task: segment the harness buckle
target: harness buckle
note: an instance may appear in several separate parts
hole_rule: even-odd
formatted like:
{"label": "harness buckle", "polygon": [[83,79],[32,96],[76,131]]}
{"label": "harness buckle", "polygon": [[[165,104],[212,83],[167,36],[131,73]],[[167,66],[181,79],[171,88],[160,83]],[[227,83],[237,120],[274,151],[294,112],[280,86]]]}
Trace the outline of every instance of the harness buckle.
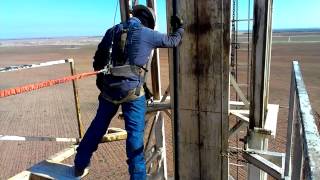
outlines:
{"label": "harness buckle", "polygon": [[111,64],[108,64],[101,70],[104,75],[106,75],[111,74],[111,70],[112,66]]}

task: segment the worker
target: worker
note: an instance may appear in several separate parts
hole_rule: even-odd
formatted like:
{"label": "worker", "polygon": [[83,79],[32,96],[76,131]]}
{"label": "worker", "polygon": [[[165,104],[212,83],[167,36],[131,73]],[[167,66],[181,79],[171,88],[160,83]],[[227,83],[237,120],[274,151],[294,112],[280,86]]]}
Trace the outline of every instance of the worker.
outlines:
{"label": "worker", "polygon": [[131,180],[142,180],[146,179],[146,165],[144,157],[144,135],[146,104],[146,98],[143,86],[145,79],[145,75],[148,70],[147,65],[149,60],[152,55],[151,53],[154,48],[164,48],[177,47],[182,39],[184,30],[182,20],[176,16],[171,17],[171,25],[173,26],[174,32],[169,35],[160,33],[154,30],[156,19],[153,10],[143,5],[135,5],[132,10],[132,17],[127,20],[108,29],[105,35],[99,45],[95,54],[93,64],[94,70],[98,70],[105,69],[105,73],[98,74],[96,83],[101,92],[98,98],[99,104],[96,115],[86,132],[78,147],[74,162],[74,172],[75,176],[81,176],[89,165],[91,156],[97,149],[99,143],[106,132],[111,120],[117,112],[121,104],[125,123],[125,128],[127,132],[126,146],[127,162]]}

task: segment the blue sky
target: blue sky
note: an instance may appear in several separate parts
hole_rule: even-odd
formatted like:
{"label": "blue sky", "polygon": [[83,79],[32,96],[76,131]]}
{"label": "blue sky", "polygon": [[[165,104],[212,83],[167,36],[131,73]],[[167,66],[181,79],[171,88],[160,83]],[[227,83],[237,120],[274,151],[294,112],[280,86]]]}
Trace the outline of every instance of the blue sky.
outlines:
{"label": "blue sky", "polygon": [[[113,25],[113,21],[117,0],[0,0],[0,39],[19,38],[47,37],[68,36],[100,36],[104,34],[105,30]],[[320,28],[320,0],[274,0],[273,28],[277,29],[292,28]],[[157,0],[158,4],[159,22],[159,31],[165,32],[166,28],[165,17],[165,0]],[[247,18],[247,7],[248,0],[239,0],[239,18]],[[120,22],[119,12],[118,8],[116,23]],[[246,27],[246,24],[239,24],[239,28]],[[140,0],[139,2],[144,2]]]}

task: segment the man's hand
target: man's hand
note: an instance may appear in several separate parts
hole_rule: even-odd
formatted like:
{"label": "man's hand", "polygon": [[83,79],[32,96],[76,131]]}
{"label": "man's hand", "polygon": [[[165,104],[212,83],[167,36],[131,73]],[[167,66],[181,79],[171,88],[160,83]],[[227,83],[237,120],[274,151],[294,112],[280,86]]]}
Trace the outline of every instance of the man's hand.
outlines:
{"label": "man's hand", "polygon": [[182,28],[183,26],[183,20],[178,16],[171,16],[171,25],[174,30],[179,29],[177,28]]}

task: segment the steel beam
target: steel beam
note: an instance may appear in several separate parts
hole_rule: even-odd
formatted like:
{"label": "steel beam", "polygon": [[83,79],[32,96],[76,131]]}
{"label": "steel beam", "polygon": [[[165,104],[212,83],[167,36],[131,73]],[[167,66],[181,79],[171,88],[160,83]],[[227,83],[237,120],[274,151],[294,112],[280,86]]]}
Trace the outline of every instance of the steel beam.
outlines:
{"label": "steel beam", "polygon": [[263,128],[265,120],[266,113],[268,101],[269,88],[269,84],[270,64],[271,58],[270,54],[271,50],[271,43],[272,29],[271,25],[272,7],[273,0],[255,0],[254,7],[254,17],[252,47],[252,59],[253,57],[251,80],[252,87],[251,91],[250,112],[250,129],[253,129],[255,127]]}
{"label": "steel beam", "polygon": [[[251,84],[252,84],[250,92],[250,116],[249,129],[250,127],[248,146],[254,149],[267,150],[268,146],[268,140],[266,136],[260,134],[255,132],[254,128],[264,129],[266,117],[268,101],[269,89],[269,83],[271,55],[272,31],[272,8],[273,0],[255,0],[254,5],[254,13],[252,45],[252,55],[251,80]],[[261,171],[253,165],[249,165],[248,174],[248,180],[265,180],[267,177],[265,173]]]}
{"label": "steel beam", "polygon": [[248,160],[247,161],[265,172],[266,172],[273,177],[277,179],[282,179],[284,178],[283,174],[283,170],[282,165],[280,168],[279,166],[275,164],[258,154],[247,152],[245,151],[243,154],[244,159]]}

